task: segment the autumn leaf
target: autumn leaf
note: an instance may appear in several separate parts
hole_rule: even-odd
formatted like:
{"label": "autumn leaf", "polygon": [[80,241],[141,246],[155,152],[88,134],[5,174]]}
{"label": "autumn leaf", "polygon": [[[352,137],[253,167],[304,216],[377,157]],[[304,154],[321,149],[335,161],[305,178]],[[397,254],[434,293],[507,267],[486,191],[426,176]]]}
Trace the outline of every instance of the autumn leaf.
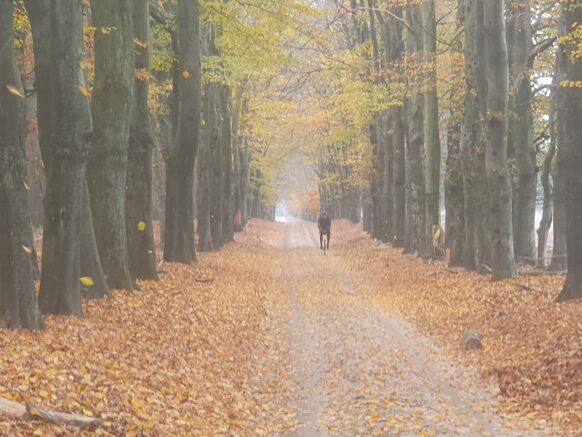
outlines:
{"label": "autumn leaf", "polygon": [[24,98],[24,95],[15,87],[11,85],[5,85],[6,89],[12,94],[16,95],[16,96]]}
{"label": "autumn leaf", "polygon": [[92,278],[88,276],[84,276],[80,278],[80,282],[86,287],[90,287],[94,285],[94,282]]}
{"label": "autumn leaf", "polygon": [[186,79],[188,79],[190,77],[190,73],[186,70],[183,70],[182,73],[182,77]]}
{"label": "autumn leaf", "polygon": [[87,97],[89,97],[91,96],[91,92],[90,91],[87,87],[83,86],[79,86],[79,89],[82,94]]}
{"label": "autumn leaf", "polygon": [[141,232],[144,232],[146,229],[146,223],[143,221],[139,221],[137,225],[137,229]]}

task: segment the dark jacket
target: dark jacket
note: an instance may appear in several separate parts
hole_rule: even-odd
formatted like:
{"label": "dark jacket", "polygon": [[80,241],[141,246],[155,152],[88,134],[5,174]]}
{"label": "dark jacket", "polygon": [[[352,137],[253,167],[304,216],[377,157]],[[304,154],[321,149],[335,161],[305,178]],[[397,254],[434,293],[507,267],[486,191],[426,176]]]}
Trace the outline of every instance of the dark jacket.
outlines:
{"label": "dark jacket", "polygon": [[321,232],[329,232],[331,229],[331,220],[329,216],[325,217],[320,216],[318,220],[318,226]]}

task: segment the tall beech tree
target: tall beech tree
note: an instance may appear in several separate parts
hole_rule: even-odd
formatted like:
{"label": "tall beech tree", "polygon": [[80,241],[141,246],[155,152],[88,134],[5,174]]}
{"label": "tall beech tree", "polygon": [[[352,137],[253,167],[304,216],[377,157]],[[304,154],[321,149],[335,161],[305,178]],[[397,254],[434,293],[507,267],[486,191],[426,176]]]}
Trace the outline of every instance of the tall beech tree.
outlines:
{"label": "tall beech tree", "polygon": [[498,280],[515,276],[515,265],[513,243],[512,214],[512,189],[507,158],[507,135],[508,131],[509,77],[508,60],[504,14],[504,0],[490,0],[482,4],[482,24],[478,23],[482,30],[478,38],[482,38],[484,51],[479,53],[485,67],[484,74],[485,82],[483,86],[485,93],[483,105],[487,108],[483,114],[486,144],[485,162],[489,195],[490,220],[489,227],[491,242],[491,264],[493,279]]}
{"label": "tall beech tree", "polygon": [[37,96],[39,136],[47,183],[44,204],[43,252],[39,298],[39,306],[44,313],[81,315],[81,227],[87,161],[89,153],[92,129],[92,121],[84,75],[81,69],[83,61],[83,0],[49,1],[26,0],[25,4],[30,18],[34,45],[35,65],[35,88]]}
{"label": "tall beech tree", "polygon": [[38,308],[34,280],[32,234],[30,214],[27,196],[25,140],[25,108],[24,93],[14,51],[13,16],[13,0],[0,0],[0,248],[0,323],[0,327],[36,329],[41,327],[42,322]]}
{"label": "tall beech tree", "polygon": [[135,78],[134,101],[129,140],[127,175],[126,206],[127,235],[130,271],[135,278],[142,279],[157,279],[155,247],[152,220],[152,189],[153,165],[152,160],[155,143],[154,134],[148,105],[150,73],[150,47],[149,0],[133,0],[133,22],[135,53]]}
{"label": "tall beech tree", "polygon": [[232,135],[232,116],[230,104],[231,96],[231,91],[229,85],[222,85],[220,91],[221,125],[221,136],[222,154],[224,158],[223,163],[223,176],[224,180],[223,195],[223,225],[222,225],[224,241],[229,242],[234,241],[234,223],[233,200],[233,189],[232,185],[233,177],[233,158]]}
{"label": "tall beech tree", "polygon": [[91,108],[94,122],[94,130],[88,176],[93,222],[101,261],[110,287],[120,289],[133,289],[134,283],[129,266],[126,224],[126,212],[125,208],[129,135],[132,116],[134,81],[134,39],[132,21],[133,11],[133,0],[99,0],[91,3],[93,23],[95,30],[94,46],[95,58],[95,77]]}
{"label": "tall beech tree", "polygon": [[[405,129],[405,112],[402,105],[398,105],[391,109],[390,123],[388,127],[391,131],[393,150],[391,193],[393,203],[392,210],[392,216],[393,244],[397,247],[404,246],[406,215],[406,192]],[[402,7],[394,7],[388,19],[389,44],[388,53],[390,69],[395,76],[401,79],[403,75],[403,65],[404,47],[402,15]]]}
{"label": "tall beech tree", "polygon": [[[446,136],[447,150],[445,186],[445,202],[446,216],[445,220],[446,238],[446,246],[449,250],[449,266],[463,266],[465,235],[464,206],[464,193],[461,150],[462,114],[462,96],[464,92],[464,82],[460,81],[451,85],[448,103],[449,117],[447,121],[447,132]],[[464,7],[463,0],[459,0],[455,27],[455,31],[462,33],[463,29]],[[452,57],[449,65],[451,76],[455,77],[462,76],[461,66]],[[462,42],[459,37],[452,45],[451,49],[456,56],[462,55]]]}
{"label": "tall beech tree", "polygon": [[464,221],[465,227],[463,249],[463,265],[469,269],[480,271],[484,256],[485,224],[483,209],[486,202],[486,189],[482,181],[485,179],[484,147],[481,143],[481,131],[477,86],[478,52],[478,30],[477,21],[479,5],[476,0],[464,0],[463,20],[464,24],[464,54],[465,76],[464,110],[461,134],[460,152],[461,156],[461,168],[463,181],[464,213]]}
{"label": "tall beech tree", "polygon": [[580,121],[582,117],[582,58],[578,40],[582,26],[582,4],[578,2],[564,2],[561,6],[561,10],[563,22],[563,36],[571,38],[566,43],[566,60],[564,80],[560,85],[563,89],[563,104],[567,110],[562,113],[564,133],[563,154],[559,161],[560,168],[565,185],[565,203],[566,213],[567,261],[568,271],[565,284],[561,293],[558,297],[558,301],[582,298],[582,179],[580,171],[582,167],[582,125]]}
{"label": "tall beech tree", "polygon": [[[409,253],[417,252],[423,256],[427,254],[429,240],[426,223],[427,216],[426,211],[426,197],[424,147],[423,97],[420,79],[414,75],[410,75],[409,90],[410,96],[408,102],[408,139],[406,153],[406,174],[407,178],[406,205],[406,239],[405,250]],[[406,30],[406,46],[408,67],[412,69],[422,61],[423,46],[422,23],[422,5],[416,4],[407,5],[407,12],[406,17],[410,27]]]}
{"label": "tall beech tree", "polygon": [[530,0],[508,0],[507,5],[507,13],[510,17],[507,37],[509,45],[508,50],[510,65],[510,85],[509,89],[510,101],[508,144],[510,155],[515,157],[517,174],[514,193],[513,221],[515,256],[520,262],[535,263],[535,212],[537,173],[536,152],[533,140],[532,95],[532,85],[530,75],[530,71],[532,67],[532,32]]}
{"label": "tall beech tree", "polygon": [[166,161],[167,169],[164,260],[188,263],[195,260],[193,209],[193,191],[194,167],[199,144],[201,108],[201,61],[200,38],[200,15],[198,0],[178,0],[176,11],[177,35],[177,67],[179,72],[177,95],[178,109],[174,141]]}
{"label": "tall beech tree", "polygon": [[[553,271],[563,271],[567,270],[566,193],[567,188],[566,181],[566,176],[564,172],[564,161],[567,156],[565,152],[567,139],[565,114],[567,110],[565,96],[568,89],[560,85],[565,81],[568,62],[568,47],[562,38],[557,47],[555,72],[555,87],[552,93],[552,98],[555,109],[555,130],[556,152],[556,163],[552,171],[552,177],[554,182],[553,199],[553,236],[552,257],[550,266]],[[562,34],[567,34],[564,24],[565,14],[561,13],[559,28]]]}
{"label": "tall beech tree", "polygon": [[[219,141],[219,129],[217,123],[217,110],[216,106],[217,90],[217,85],[214,83],[208,83],[205,87],[203,102],[203,115],[204,125],[202,129],[202,133],[198,159],[198,184],[197,189],[198,215],[197,220],[199,240],[199,249],[202,251],[209,251],[215,248],[216,226],[216,221],[213,216],[216,211],[216,199],[214,196],[216,189],[213,190],[215,163],[214,164],[215,154],[214,147]],[[213,222],[215,223],[213,232]]]}
{"label": "tall beech tree", "polygon": [[436,77],[436,41],[437,35],[435,11],[435,0],[425,0],[422,6],[422,29],[417,30],[423,34],[423,44],[424,62],[428,72],[428,78],[423,95],[424,99],[423,106],[424,112],[423,116],[424,126],[424,142],[426,162],[426,193],[427,233],[432,235],[432,226],[440,223],[440,183],[441,161],[441,152],[439,122],[439,110]]}

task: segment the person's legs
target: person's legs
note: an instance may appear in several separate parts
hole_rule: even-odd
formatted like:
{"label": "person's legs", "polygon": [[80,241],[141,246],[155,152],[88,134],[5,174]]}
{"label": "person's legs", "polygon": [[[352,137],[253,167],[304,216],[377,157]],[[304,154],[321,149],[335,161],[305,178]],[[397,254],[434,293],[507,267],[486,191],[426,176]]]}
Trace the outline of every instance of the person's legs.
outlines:
{"label": "person's legs", "polygon": [[323,249],[323,234],[324,233],[320,232],[320,248]]}
{"label": "person's legs", "polygon": [[331,233],[329,230],[327,233],[327,248],[329,251],[330,243]]}

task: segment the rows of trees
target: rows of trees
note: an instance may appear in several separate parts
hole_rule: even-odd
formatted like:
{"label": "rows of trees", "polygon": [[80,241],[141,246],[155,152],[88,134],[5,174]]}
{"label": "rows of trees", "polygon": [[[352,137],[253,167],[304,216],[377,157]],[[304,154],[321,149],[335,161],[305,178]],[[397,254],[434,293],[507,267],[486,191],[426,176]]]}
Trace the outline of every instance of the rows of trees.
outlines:
{"label": "rows of trees", "polygon": [[[580,159],[582,148],[578,134],[582,91],[580,79],[582,2],[567,0],[431,0],[413,1],[385,0],[351,0],[325,3],[336,16],[334,42],[319,65],[327,85],[319,90],[322,100],[309,120],[315,121],[317,111],[328,112],[318,163],[321,206],[337,216],[359,221],[361,215],[354,199],[360,199],[364,227],[373,237],[424,257],[435,257],[434,231],[445,224],[451,265],[491,274],[494,280],[514,277],[517,263],[536,264],[560,273],[568,267],[568,278],[560,300],[582,296],[579,254],[580,246]],[[536,223],[536,198],[543,197],[543,217]],[[552,256],[546,254],[550,234],[553,238]]]}
{"label": "rows of trees", "polygon": [[[276,153],[267,153],[274,133],[265,121],[273,106],[266,97],[274,74],[289,62],[284,45],[308,36],[299,17],[312,17],[312,9],[301,2],[257,1],[244,2],[187,0],[0,0],[0,327],[42,328],[42,314],[82,315],[82,299],[108,296],[111,289],[136,289],[138,280],[157,280],[155,224],[159,219],[164,261],[188,263],[196,260],[196,250],[218,250],[243,228],[248,218],[274,212],[274,188]],[[42,224],[42,250],[37,257],[37,232],[32,229]]]}
{"label": "rows of trees", "polygon": [[[434,231],[445,225],[451,265],[459,265],[503,279],[516,275],[516,263],[535,263],[569,275],[560,300],[582,296],[582,192],[580,135],[582,103],[582,6],[579,0],[97,0],[0,0],[0,326],[41,328],[43,314],[82,314],[82,299],[107,296],[112,288],[135,289],[139,279],[157,279],[156,226],[159,221],[164,261],[188,263],[196,259],[196,250],[219,250],[252,217],[273,217],[278,196],[286,196],[294,212],[310,218],[318,204],[334,216],[360,221],[373,237],[424,257],[435,257]],[[543,215],[537,224],[535,220],[537,191],[543,192]],[[552,256],[545,253],[552,236]]]}

